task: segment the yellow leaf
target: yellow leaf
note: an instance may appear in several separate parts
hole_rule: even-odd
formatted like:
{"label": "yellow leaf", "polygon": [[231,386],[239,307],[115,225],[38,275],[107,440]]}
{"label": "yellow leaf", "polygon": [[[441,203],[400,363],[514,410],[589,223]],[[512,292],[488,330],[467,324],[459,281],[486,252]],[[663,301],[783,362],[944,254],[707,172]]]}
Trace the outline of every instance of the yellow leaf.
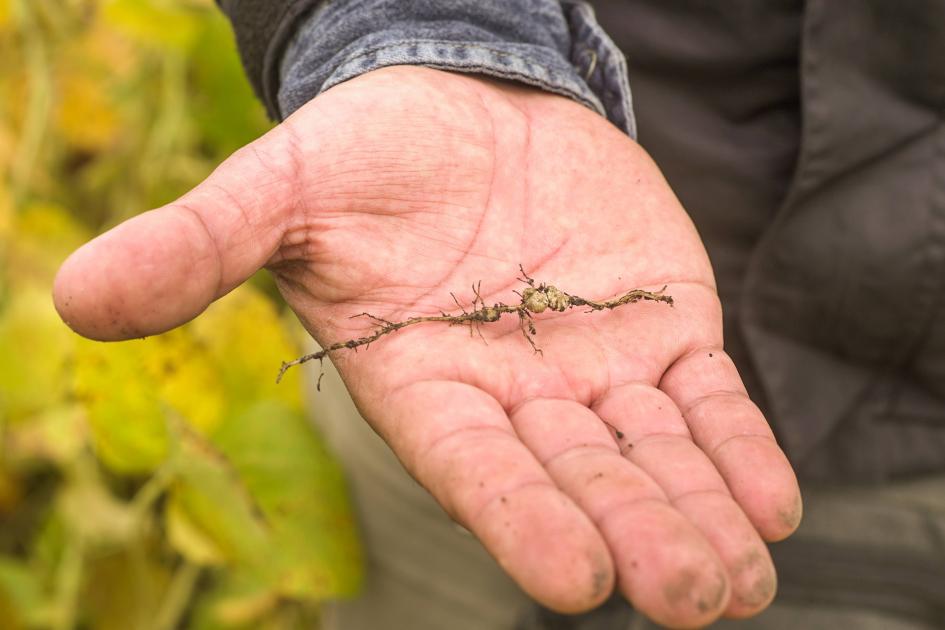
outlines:
{"label": "yellow leaf", "polygon": [[279,604],[279,595],[274,591],[263,591],[239,596],[233,596],[222,599],[215,605],[215,613],[217,618],[226,625],[235,626],[248,624],[256,622],[262,617],[274,609]]}
{"label": "yellow leaf", "polygon": [[134,71],[140,68],[142,51],[120,31],[103,19],[101,12],[97,12],[92,23],[74,42],[75,47],[69,46],[68,52],[81,56],[85,67],[81,71],[94,74],[94,78],[104,84],[111,84],[121,80],[127,81],[132,80]]}
{"label": "yellow leaf", "polygon": [[31,286],[41,288],[47,296],[56,272],[67,256],[89,238],[88,232],[62,207],[54,203],[36,202],[28,205],[15,216],[4,256],[5,267],[2,271],[12,288]]}
{"label": "yellow leaf", "polygon": [[60,135],[67,142],[77,148],[88,151],[99,151],[106,148],[115,141],[120,127],[119,115],[113,103],[108,100],[101,81],[97,81],[94,77],[84,73],[65,74],[60,81],[61,96],[58,104],[57,115],[57,127]]}
{"label": "yellow leaf", "polygon": [[[81,594],[82,620],[76,627],[92,630],[133,630],[160,627],[155,623],[171,587],[171,567],[160,547],[147,538],[138,538],[124,548],[111,553],[88,554],[84,561],[83,589]],[[51,627],[51,623],[40,627]]]}
{"label": "yellow leaf", "polygon": [[146,342],[139,340],[110,344],[81,340],[77,345],[74,373],[76,394],[86,406],[93,444],[97,454],[107,466],[120,473],[137,474],[153,471],[165,458],[168,451],[168,431],[166,415],[153,382],[144,373]]}
{"label": "yellow leaf", "polygon": [[48,291],[30,287],[14,293],[8,306],[0,315],[0,416],[12,420],[23,420],[64,399],[68,390],[67,361],[76,337],[60,320],[54,308]]}
{"label": "yellow leaf", "polygon": [[154,383],[161,400],[175,410],[180,417],[202,433],[209,433],[220,423],[226,402],[226,396],[216,363],[203,346],[196,342],[189,326],[177,329],[145,341],[145,371]]}
{"label": "yellow leaf", "polygon": [[297,357],[299,350],[284,327],[272,302],[258,291],[244,284],[213,305],[191,324],[196,340],[205,346],[218,365],[226,390],[231,397],[230,409],[236,411],[243,409],[262,399],[279,400],[295,410],[302,410],[302,406],[298,371],[287,373],[281,384],[277,385],[275,379],[282,361]]}
{"label": "yellow leaf", "polygon": [[166,50],[183,51],[191,44],[199,28],[198,13],[169,3],[145,2],[138,0],[110,0],[105,3],[104,12],[106,21],[142,43]]}
{"label": "yellow leaf", "polygon": [[80,341],[75,367],[77,392],[86,405],[94,443],[99,454],[110,467],[121,472],[149,472],[168,455],[168,417],[170,412],[201,433],[209,433],[221,422],[228,399],[215,358],[194,337],[188,326],[157,337],[114,344]]}
{"label": "yellow leaf", "polygon": [[6,440],[10,459],[15,462],[24,461],[42,460],[61,465],[65,465],[79,455],[85,446],[87,433],[83,410],[79,404],[70,402],[65,404],[52,404],[31,417],[30,422],[20,423],[7,427]]}

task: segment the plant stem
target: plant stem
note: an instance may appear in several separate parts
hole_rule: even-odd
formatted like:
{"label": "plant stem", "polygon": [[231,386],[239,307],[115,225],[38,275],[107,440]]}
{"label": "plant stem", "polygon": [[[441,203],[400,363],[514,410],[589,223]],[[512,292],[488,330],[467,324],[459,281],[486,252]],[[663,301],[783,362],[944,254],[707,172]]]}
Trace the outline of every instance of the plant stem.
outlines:
{"label": "plant stem", "polygon": [[32,3],[27,0],[19,0],[14,3],[14,11],[25,50],[26,73],[29,78],[29,95],[25,110],[25,122],[15,150],[16,159],[12,166],[11,181],[12,196],[16,208],[23,203],[31,175],[41,149],[48,122],[52,99],[52,77],[49,65],[45,39],[33,10]]}
{"label": "plant stem", "polygon": [[74,630],[76,623],[76,615],[79,593],[84,565],[84,544],[80,537],[67,542],[66,546],[56,572],[55,583],[55,615],[52,630]]}
{"label": "plant stem", "polygon": [[202,570],[200,566],[183,559],[175,571],[160,608],[157,613],[151,626],[151,630],[174,630],[180,627],[180,622],[193,596],[194,590]]}

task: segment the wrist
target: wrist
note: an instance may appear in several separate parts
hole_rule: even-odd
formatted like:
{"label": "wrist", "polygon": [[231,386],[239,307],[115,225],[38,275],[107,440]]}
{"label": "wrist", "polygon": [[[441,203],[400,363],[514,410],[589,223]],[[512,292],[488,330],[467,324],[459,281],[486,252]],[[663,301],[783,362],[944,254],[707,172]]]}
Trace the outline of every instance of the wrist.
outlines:
{"label": "wrist", "polygon": [[399,0],[337,0],[321,7],[300,22],[282,60],[275,110],[284,117],[326,89],[372,70],[394,65],[414,65],[505,79],[567,97],[606,117],[623,131],[634,137],[635,131],[624,57],[596,22],[588,4],[579,2],[509,0],[501,5],[470,0],[446,0],[433,4]]}

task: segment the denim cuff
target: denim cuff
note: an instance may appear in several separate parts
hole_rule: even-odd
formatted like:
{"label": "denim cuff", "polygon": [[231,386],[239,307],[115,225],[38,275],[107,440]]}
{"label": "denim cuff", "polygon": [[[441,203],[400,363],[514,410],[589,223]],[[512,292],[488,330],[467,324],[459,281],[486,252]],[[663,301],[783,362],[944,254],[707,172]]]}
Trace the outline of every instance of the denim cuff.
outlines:
{"label": "denim cuff", "polygon": [[480,74],[512,80],[568,97],[607,117],[612,123],[635,139],[636,131],[624,56],[597,23],[592,9],[586,2],[547,0],[505,0],[498,2],[479,0],[336,0],[321,4],[300,22],[281,60],[277,115],[284,118],[326,89],[367,72],[391,65],[417,65],[446,70]]}

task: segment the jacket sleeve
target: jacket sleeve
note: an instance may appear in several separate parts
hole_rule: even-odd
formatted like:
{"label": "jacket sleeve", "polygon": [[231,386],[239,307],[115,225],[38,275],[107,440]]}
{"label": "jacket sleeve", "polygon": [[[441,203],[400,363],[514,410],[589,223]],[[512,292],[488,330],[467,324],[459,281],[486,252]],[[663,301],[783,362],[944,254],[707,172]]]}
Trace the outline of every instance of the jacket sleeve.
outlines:
{"label": "jacket sleeve", "polygon": [[242,0],[220,0],[233,25],[240,54],[252,84],[273,118],[284,118],[319,93],[339,83],[380,67],[409,64],[486,75],[517,81],[572,98],[603,115],[629,135],[636,137],[625,58],[597,23],[587,2],[548,0]]}

